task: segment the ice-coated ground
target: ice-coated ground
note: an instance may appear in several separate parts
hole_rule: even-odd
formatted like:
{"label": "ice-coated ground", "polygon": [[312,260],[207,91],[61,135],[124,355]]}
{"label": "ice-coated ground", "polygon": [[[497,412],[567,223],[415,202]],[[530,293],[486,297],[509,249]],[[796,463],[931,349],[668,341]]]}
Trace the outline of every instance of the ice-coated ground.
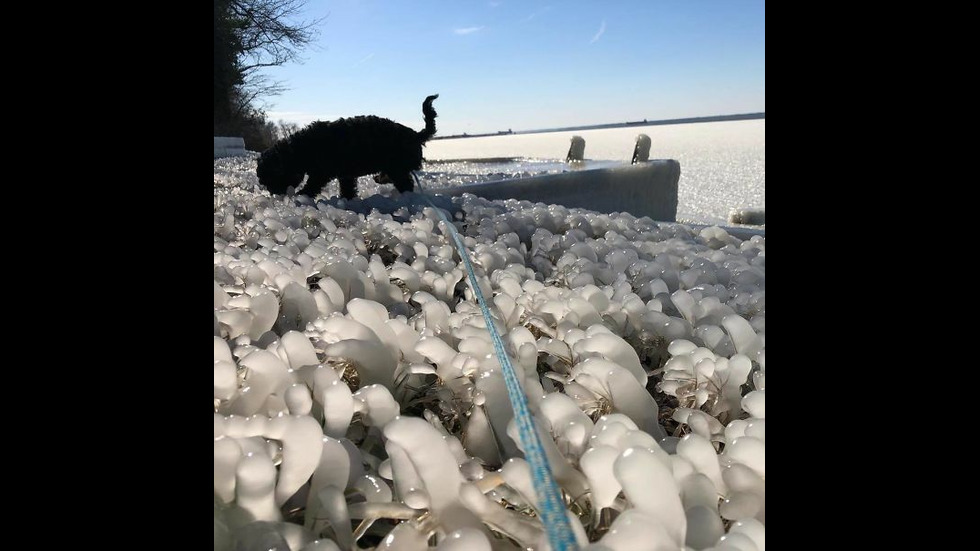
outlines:
{"label": "ice-coated ground", "polygon": [[[443,223],[419,192],[402,194],[362,177],[357,200],[271,196],[257,184],[253,155],[214,160],[214,549],[219,550],[491,550],[548,549],[528,468],[517,440],[509,402],[485,326]],[[697,549],[765,549],[765,238],[740,240],[715,227],[702,228],[511,200],[490,202],[470,195],[433,201],[448,213],[467,245],[539,427],[579,545],[588,550]]]}

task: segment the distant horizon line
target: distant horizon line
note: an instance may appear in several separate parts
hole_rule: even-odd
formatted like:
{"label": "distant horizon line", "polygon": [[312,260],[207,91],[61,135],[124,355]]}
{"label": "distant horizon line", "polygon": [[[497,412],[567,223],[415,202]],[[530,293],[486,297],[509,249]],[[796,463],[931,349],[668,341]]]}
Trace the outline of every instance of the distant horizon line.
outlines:
{"label": "distant horizon line", "polygon": [[646,120],[587,125],[516,131],[510,130],[487,133],[470,134],[466,133],[446,136],[434,136],[431,140],[437,140],[481,137],[558,132],[619,128],[637,126],[648,126],[695,123],[765,119],[765,111],[761,112],[726,115],[719,115],[699,117],[692,117],[673,119],[666,119],[651,121]]}

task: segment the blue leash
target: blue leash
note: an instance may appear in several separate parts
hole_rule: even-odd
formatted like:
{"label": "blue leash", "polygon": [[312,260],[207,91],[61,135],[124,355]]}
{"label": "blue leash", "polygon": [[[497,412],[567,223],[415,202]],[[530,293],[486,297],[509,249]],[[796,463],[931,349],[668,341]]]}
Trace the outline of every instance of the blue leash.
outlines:
{"label": "blue leash", "polygon": [[[445,223],[468,273],[470,285],[476,296],[494,347],[495,354],[500,364],[519,433],[519,437],[532,473],[532,482],[539,501],[540,516],[547,533],[553,551],[576,551],[578,547],[568,519],[559,488],[554,479],[530,412],[526,396],[522,390],[487,303],[479,285],[465,246],[454,225],[440,208],[433,203],[427,194],[421,194]],[[417,186],[421,189],[417,175],[413,172]]]}

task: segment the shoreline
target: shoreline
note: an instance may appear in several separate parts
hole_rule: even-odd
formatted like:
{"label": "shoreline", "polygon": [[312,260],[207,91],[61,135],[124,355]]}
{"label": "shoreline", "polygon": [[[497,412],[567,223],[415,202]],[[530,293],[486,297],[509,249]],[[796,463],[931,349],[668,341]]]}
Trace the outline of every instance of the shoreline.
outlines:
{"label": "shoreline", "polygon": [[599,124],[528,130],[520,130],[516,131],[510,130],[487,133],[471,134],[466,133],[446,136],[434,136],[431,141],[441,140],[499,136],[507,136],[527,134],[535,134],[559,132],[578,131],[646,126],[653,126],[710,122],[720,122],[765,119],[765,112],[752,113],[671,119],[667,119],[651,121],[646,120]]}

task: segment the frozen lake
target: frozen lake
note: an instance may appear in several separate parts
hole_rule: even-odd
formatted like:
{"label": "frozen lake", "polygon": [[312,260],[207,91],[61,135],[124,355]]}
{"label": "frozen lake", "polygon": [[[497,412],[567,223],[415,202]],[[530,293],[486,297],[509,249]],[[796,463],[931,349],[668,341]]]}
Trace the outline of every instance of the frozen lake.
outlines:
{"label": "frozen lake", "polygon": [[[426,145],[424,154],[427,161],[420,175],[422,185],[434,189],[445,186],[546,173],[606,167],[630,162],[637,134],[645,134],[651,138],[650,159],[677,159],[681,166],[677,219],[681,223],[728,224],[729,213],[736,208],[765,208],[765,119],[756,120],[695,123],[668,125],[634,126],[621,128],[433,140]],[[574,134],[585,138],[585,163],[572,165],[563,162]],[[473,159],[488,159],[478,163]],[[462,159],[466,162],[447,162]]]}

